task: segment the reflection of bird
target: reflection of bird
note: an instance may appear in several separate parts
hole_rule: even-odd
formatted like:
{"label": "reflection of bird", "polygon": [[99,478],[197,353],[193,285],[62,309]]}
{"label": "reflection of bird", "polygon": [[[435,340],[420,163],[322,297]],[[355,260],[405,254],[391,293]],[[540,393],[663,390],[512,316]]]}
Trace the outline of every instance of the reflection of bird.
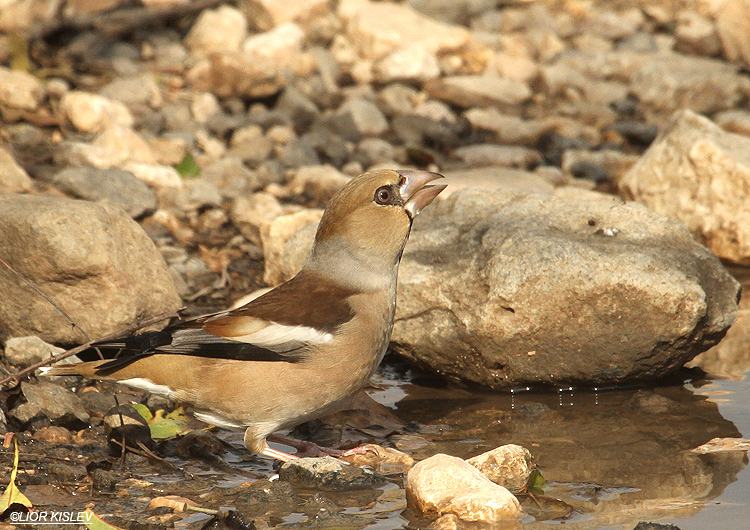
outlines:
{"label": "reflection of bird", "polygon": [[332,198],[322,218],[308,262],[294,278],[237,309],[174,324],[164,330],[99,344],[98,349],[117,353],[114,359],[47,368],[46,375],[77,374],[92,378],[114,380],[194,405],[198,418],[218,427],[246,428],[244,441],[250,451],[287,461],[292,455],[270,448],[265,439],[271,433],[332,412],[363,387],[379,363],[387,347],[393,326],[398,265],[415,216],[446,187],[427,184],[442,175],[417,170],[376,170],[354,178]]}

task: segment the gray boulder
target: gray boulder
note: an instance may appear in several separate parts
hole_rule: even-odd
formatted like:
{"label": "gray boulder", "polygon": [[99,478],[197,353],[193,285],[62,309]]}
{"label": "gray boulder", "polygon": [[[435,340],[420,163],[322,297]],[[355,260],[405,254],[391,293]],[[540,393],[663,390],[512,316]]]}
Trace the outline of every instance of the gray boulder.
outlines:
{"label": "gray boulder", "polygon": [[639,204],[613,200],[574,200],[513,191],[468,188],[425,210],[418,220],[401,264],[398,307],[393,335],[398,351],[417,363],[453,379],[499,388],[532,385],[608,385],[650,380],[666,376],[719,341],[736,318],[739,286],[710,251],[695,242],[683,223],[651,212]]}
{"label": "gray boulder", "polygon": [[[180,299],[162,256],[142,229],[122,210],[106,205],[49,196],[0,195],[0,257],[56,301],[93,338],[130,326],[136,321],[179,307]],[[6,268],[0,265],[0,340],[13,336],[36,335],[50,343],[77,343],[85,340],[56,309]]]}

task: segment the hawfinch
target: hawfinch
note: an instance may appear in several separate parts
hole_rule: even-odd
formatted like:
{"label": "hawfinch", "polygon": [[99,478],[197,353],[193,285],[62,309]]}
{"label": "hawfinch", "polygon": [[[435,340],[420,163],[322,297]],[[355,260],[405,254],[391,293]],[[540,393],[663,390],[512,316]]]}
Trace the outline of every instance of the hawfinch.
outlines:
{"label": "hawfinch", "polygon": [[272,433],[336,411],[366,384],[378,366],[389,343],[394,319],[398,265],[415,216],[446,187],[427,184],[443,176],[435,173],[412,170],[375,170],[352,179],[331,200],[319,224],[312,250],[305,267],[292,279],[239,308],[173,324],[162,330],[96,345],[100,350],[114,352],[115,358],[47,368],[46,375],[81,375],[91,378],[116,381],[193,405],[197,419],[216,426],[233,429],[245,428],[244,443],[251,452],[286,461],[294,456],[271,448],[265,439]]}

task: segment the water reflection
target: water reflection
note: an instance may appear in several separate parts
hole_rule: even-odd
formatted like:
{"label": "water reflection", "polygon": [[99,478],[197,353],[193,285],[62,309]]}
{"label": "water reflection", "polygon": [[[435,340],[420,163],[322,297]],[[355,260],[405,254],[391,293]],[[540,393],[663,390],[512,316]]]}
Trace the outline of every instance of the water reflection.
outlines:
{"label": "water reflection", "polygon": [[[439,451],[466,458],[506,443],[517,443],[531,450],[550,486],[548,493],[561,498],[575,507],[579,514],[565,524],[577,528],[595,528],[620,524],[632,529],[636,521],[689,517],[721,493],[747,463],[746,452],[735,452],[698,456],[689,451],[715,437],[741,437],[736,426],[721,415],[716,404],[703,395],[683,386],[597,392],[567,391],[556,394],[483,394],[450,388],[437,389],[414,384],[400,386],[407,395],[396,404],[396,414],[405,422],[420,422],[419,434],[427,443],[412,451],[419,460]],[[530,529],[541,522],[524,525]]]}

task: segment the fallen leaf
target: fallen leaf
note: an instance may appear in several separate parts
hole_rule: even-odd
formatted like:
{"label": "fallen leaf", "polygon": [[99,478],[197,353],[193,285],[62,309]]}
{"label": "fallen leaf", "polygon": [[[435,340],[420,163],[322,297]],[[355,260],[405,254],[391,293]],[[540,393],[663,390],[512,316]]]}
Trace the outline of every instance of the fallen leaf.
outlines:
{"label": "fallen leaf", "polygon": [[146,405],[138,403],[133,403],[132,406],[147,422],[151,421],[153,419],[153,415]]}
{"label": "fallen leaf", "polygon": [[17,442],[12,433],[7,433],[4,439],[3,446],[8,448],[12,439],[14,446],[14,461],[8,485],[0,499],[0,513],[4,512],[13,504],[19,504],[31,509],[32,504],[26,496],[20,491],[15,483],[18,469],[19,457],[19,452]]}
{"label": "fallen leaf", "polygon": [[152,438],[155,440],[165,440],[174,438],[190,431],[187,427],[188,419],[185,415],[182,408],[179,408],[165,415],[163,410],[157,410],[153,418],[149,423]]}
{"label": "fallen leaf", "polygon": [[170,439],[189,432],[187,425],[189,420],[181,407],[165,415],[163,410],[158,410],[153,414],[144,404],[132,404],[136,410],[147,422],[150,430],[151,438],[158,441]]}

